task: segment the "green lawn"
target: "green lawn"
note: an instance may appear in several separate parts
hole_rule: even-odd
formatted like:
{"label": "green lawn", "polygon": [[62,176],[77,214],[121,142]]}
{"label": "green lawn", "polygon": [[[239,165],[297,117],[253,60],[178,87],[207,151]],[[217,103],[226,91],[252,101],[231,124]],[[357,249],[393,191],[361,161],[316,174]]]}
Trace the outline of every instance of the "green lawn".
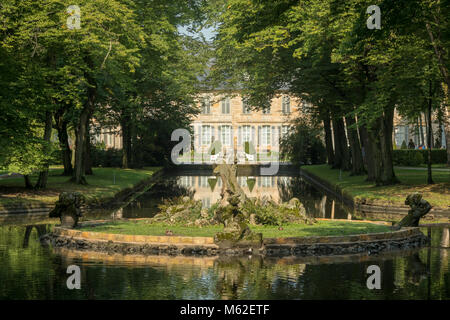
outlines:
{"label": "green lawn", "polygon": [[311,165],[309,166],[303,166],[302,169],[315,175],[324,180],[339,187],[346,196],[353,197],[357,202],[365,199],[367,203],[382,204],[392,204],[399,205],[403,204],[407,195],[413,192],[421,192],[423,196],[432,206],[444,208],[450,208],[450,172],[438,171],[432,173],[435,184],[427,185],[427,170],[400,169],[396,168],[395,171],[397,177],[402,183],[389,186],[382,186],[376,187],[373,183],[365,182],[366,176],[350,176],[350,172],[343,172],[340,180],[340,171],[336,169],[330,169],[328,165]]}
{"label": "green lawn", "polygon": [[[69,181],[70,177],[65,176],[61,176],[62,168],[51,168],[47,188],[43,190],[29,190],[24,187],[24,180],[22,177],[3,179],[0,180],[0,209],[10,205],[21,203],[28,204],[53,204],[58,198],[59,193],[65,191],[77,191],[83,193],[89,203],[99,202],[111,198],[120,191],[127,188],[131,188],[141,181],[149,177],[159,169],[159,167],[150,167],[142,169],[99,168],[93,168],[94,175],[86,177],[88,185],[78,185]],[[31,175],[32,183],[35,183],[38,174]]]}
{"label": "green lawn", "polygon": [[[315,225],[294,224],[282,226],[282,230],[277,226],[250,226],[254,232],[262,233],[264,238],[281,237],[323,236],[340,235],[363,234],[369,233],[386,232],[390,231],[390,226],[363,222],[333,221],[318,221]],[[161,223],[151,223],[146,220],[131,220],[127,221],[121,221],[111,222],[94,226],[84,226],[79,229],[86,231],[101,232],[117,234],[150,235],[166,235],[167,230],[173,231],[173,235],[184,236],[205,236],[212,237],[218,232],[223,230],[223,226],[208,226],[200,228],[194,226],[190,227],[179,225],[169,225]]]}

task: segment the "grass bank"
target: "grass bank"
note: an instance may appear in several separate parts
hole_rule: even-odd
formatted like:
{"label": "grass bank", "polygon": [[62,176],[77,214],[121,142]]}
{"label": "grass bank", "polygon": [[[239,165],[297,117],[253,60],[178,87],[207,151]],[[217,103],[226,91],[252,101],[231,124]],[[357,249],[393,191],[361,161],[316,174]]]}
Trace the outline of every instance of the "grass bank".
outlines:
{"label": "grass bank", "polygon": [[[42,190],[29,190],[24,187],[24,181],[23,177],[18,177],[3,179],[0,180],[0,210],[13,206],[19,205],[52,204],[58,199],[59,193],[64,192],[72,192],[77,191],[84,194],[88,203],[98,203],[112,198],[119,192],[125,189],[134,187],[141,181],[150,177],[161,168],[157,167],[148,167],[143,169],[98,168],[93,169],[93,175],[86,176],[87,185],[80,185],[70,182],[70,177],[60,175],[64,171],[60,168],[54,168],[50,170],[47,188]],[[31,175],[32,184],[36,182],[38,174]]]}
{"label": "grass bank", "polygon": [[[264,238],[285,237],[322,236],[331,236],[361,234],[371,233],[386,232],[390,231],[390,227],[386,225],[382,225],[364,222],[332,221],[319,221],[313,225],[295,224],[283,225],[280,231],[278,226],[250,226],[254,232],[262,233]],[[181,225],[169,225],[161,223],[150,223],[146,220],[131,220],[127,221],[121,221],[111,222],[94,226],[82,226],[79,230],[117,234],[165,236],[168,229],[176,236],[197,236],[212,237],[218,232],[223,230],[222,226],[189,227]]]}
{"label": "grass bank", "polygon": [[356,202],[363,201],[367,203],[385,205],[404,205],[405,199],[409,193],[418,192],[423,194],[423,198],[430,202],[432,206],[450,210],[450,172],[446,171],[436,171],[432,173],[435,184],[431,185],[427,185],[427,171],[423,170],[405,169],[395,168],[395,173],[397,177],[401,182],[399,184],[387,186],[376,186],[372,183],[365,181],[366,176],[350,176],[349,172],[341,172],[337,169],[332,169],[327,165],[312,165],[308,166],[302,166],[302,170],[309,172],[333,185],[338,187],[347,196],[353,198]]}

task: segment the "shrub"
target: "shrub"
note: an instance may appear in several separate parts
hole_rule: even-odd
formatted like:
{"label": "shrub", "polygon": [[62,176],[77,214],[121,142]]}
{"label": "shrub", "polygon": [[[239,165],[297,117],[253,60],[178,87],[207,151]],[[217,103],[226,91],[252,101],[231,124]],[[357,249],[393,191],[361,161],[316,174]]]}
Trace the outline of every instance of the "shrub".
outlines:
{"label": "shrub", "polygon": [[281,144],[281,158],[288,157],[293,163],[304,164],[323,164],[326,160],[326,150],[321,138],[322,128],[318,125],[314,124],[303,118],[299,118],[293,123],[293,127],[287,136],[283,137]]}
{"label": "shrub", "polygon": [[[402,149],[400,150],[393,150],[393,161],[394,165],[405,166],[416,166],[427,163],[428,150],[412,150],[408,149],[404,150]],[[447,154],[445,149],[431,149],[432,164],[442,164],[446,163],[447,159]]]}
{"label": "shrub", "polygon": [[95,167],[122,167],[122,150],[116,149],[105,149],[96,146],[92,146],[91,151],[91,155],[92,165]]}

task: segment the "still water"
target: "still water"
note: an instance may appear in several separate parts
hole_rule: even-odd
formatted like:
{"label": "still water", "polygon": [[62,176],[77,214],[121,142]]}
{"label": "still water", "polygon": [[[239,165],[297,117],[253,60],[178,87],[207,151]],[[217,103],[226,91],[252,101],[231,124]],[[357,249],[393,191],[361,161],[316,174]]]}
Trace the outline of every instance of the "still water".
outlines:
{"label": "still water", "polygon": [[[450,299],[450,265],[449,229],[433,228],[431,246],[418,250],[403,252],[394,252],[372,256],[365,255],[318,258],[301,258],[263,259],[259,257],[229,258],[155,257],[110,255],[98,253],[79,253],[45,247],[39,241],[39,235],[48,232],[54,222],[46,221],[30,223],[4,221],[0,227],[0,299]],[[239,182],[250,196],[269,196],[276,201],[282,201],[297,196],[313,216],[339,219],[352,219],[351,213],[343,206],[298,178],[280,177],[253,177],[249,180],[242,177]],[[155,212],[157,203],[171,195],[181,195],[187,192],[206,206],[211,205],[220,194],[220,181],[211,181],[211,177],[203,176],[167,176],[151,190],[129,205],[120,214],[124,217],[134,217],[151,216]],[[69,290],[66,286],[66,268],[72,264],[80,265],[82,281],[80,290]],[[380,266],[382,274],[381,290],[370,290],[366,288],[367,267],[373,264]],[[91,212],[85,219],[109,218],[111,212]]]}

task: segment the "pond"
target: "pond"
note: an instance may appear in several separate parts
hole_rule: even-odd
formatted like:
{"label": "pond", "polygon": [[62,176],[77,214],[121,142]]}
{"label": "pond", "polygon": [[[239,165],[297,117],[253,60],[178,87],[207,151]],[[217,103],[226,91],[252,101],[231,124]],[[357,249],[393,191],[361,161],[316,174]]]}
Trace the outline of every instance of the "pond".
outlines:
{"label": "pond", "polygon": [[[48,232],[52,224],[45,224],[20,222],[0,226],[0,299],[450,299],[450,264],[449,229],[432,228],[432,241],[430,246],[419,250],[386,253],[372,256],[361,255],[319,258],[293,258],[273,259],[256,257],[230,258],[130,257],[124,258],[93,253],[80,254],[43,246],[39,241],[39,235]],[[240,183],[249,195],[270,196],[276,201],[283,200],[296,196],[304,203],[308,212],[315,216],[333,219],[353,219],[351,211],[298,177],[239,177]],[[188,192],[206,206],[210,206],[220,195],[220,181],[211,181],[211,177],[190,175],[182,176],[166,176],[151,189],[125,208],[120,215],[124,217],[147,217],[154,214],[161,199]],[[70,290],[66,288],[67,267],[73,263],[81,267],[81,290]],[[370,290],[366,287],[367,267],[374,264],[380,266],[381,274],[381,290]],[[111,212],[91,212],[85,219],[109,218]]]}

